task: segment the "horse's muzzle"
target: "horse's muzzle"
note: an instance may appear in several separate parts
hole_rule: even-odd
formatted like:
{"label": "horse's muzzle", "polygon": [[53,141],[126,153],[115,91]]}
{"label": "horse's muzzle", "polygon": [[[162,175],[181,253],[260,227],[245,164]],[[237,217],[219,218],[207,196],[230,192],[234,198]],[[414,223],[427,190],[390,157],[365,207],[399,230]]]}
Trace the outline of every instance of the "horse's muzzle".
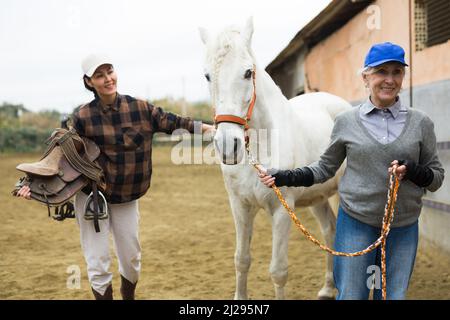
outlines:
{"label": "horse's muzzle", "polygon": [[242,147],[242,143],[241,139],[234,137],[231,142],[229,139],[227,144],[227,139],[222,139],[220,144],[218,139],[214,139],[215,148],[219,155],[223,164],[230,165],[235,165],[242,161],[243,153]]}

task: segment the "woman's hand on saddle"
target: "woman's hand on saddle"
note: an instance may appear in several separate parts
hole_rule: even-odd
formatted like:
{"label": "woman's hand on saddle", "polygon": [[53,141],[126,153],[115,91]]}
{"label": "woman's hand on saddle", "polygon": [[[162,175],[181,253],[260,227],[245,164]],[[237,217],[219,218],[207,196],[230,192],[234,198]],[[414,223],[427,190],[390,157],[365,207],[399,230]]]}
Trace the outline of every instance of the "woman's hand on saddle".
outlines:
{"label": "woman's hand on saddle", "polygon": [[275,181],[275,177],[272,176],[268,174],[267,170],[261,166],[258,166],[258,175],[260,179],[263,184],[270,188],[271,187],[274,185]]}
{"label": "woman's hand on saddle", "polygon": [[403,164],[398,162],[400,161],[397,160],[395,160],[391,162],[391,166],[389,167],[388,171],[391,175],[393,173],[399,178],[397,179],[401,180],[405,177],[407,169],[407,167]]}
{"label": "woman's hand on saddle", "polygon": [[18,191],[16,194],[16,196],[26,198],[24,199],[31,200],[31,192],[29,186],[22,186]]}

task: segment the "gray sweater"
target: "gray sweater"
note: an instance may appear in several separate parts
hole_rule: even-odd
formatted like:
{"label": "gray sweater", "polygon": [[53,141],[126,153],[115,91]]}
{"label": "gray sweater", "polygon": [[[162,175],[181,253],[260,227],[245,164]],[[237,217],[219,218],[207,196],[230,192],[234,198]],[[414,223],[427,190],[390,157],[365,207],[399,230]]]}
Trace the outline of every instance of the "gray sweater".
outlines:
{"label": "gray sweater", "polygon": [[[405,125],[399,137],[389,144],[381,144],[371,135],[361,121],[358,107],[337,116],[331,137],[330,145],[318,161],[308,166],[313,171],[314,177],[314,183],[322,183],[333,177],[343,162],[347,157],[347,165],[343,176],[339,184],[340,204],[346,213],[358,220],[373,226],[381,227],[388,190],[388,168],[393,160],[412,160],[421,165],[429,167],[433,171],[434,177],[432,183],[426,188],[430,191],[436,191],[442,184],[444,177],[444,170],[437,156],[436,140],[433,121],[424,113],[415,109],[407,108],[407,117]],[[422,197],[425,191],[410,181],[402,181],[399,189],[392,227],[399,227],[412,224],[418,219],[422,206]]]}

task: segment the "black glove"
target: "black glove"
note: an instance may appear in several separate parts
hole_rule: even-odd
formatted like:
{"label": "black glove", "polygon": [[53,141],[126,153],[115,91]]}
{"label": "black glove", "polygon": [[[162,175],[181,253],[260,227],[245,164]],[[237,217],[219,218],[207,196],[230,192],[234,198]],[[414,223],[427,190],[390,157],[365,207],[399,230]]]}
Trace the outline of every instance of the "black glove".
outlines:
{"label": "black glove", "polygon": [[275,184],[280,187],[281,186],[293,186],[295,187],[304,186],[308,187],[314,184],[314,176],[312,170],[307,167],[298,168],[291,170],[285,170],[269,169],[267,173],[275,178]]}
{"label": "black glove", "polygon": [[398,160],[399,166],[404,165],[406,166],[405,180],[409,180],[414,183],[418,186],[424,188],[428,186],[432,183],[434,176],[433,172],[430,168],[416,164],[413,160]]}

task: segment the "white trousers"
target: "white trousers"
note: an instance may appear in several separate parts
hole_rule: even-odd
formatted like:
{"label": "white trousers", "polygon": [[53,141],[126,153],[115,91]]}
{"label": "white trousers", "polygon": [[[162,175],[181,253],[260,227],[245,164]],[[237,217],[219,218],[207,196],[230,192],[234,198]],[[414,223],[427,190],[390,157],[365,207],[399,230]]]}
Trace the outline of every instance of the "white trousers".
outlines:
{"label": "white trousers", "polygon": [[132,283],[136,283],[139,277],[141,266],[141,250],[139,242],[139,213],[137,200],[121,204],[108,204],[109,212],[109,219],[99,220],[100,232],[95,232],[93,220],[84,220],[84,207],[87,195],[80,191],[75,198],[75,212],[80,231],[81,246],[87,266],[88,278],[91,285],[94,290],[103,295],[108,286],[111,284],[113,275],[109,270],[111,261],[110,250],[109,234],[112,234],[116,254],[119,264],[119,273]]}

